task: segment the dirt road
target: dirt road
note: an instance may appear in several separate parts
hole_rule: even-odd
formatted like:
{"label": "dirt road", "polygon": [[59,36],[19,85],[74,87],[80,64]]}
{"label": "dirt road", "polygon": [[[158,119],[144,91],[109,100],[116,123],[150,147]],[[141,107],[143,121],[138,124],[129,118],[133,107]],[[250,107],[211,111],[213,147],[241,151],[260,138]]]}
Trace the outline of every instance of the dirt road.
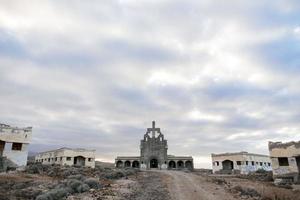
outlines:
{"label": "dirt road", "polygon": [[209,182],[203,177],[195,175],[195,174],[178,171],[159,171],[157,172],[168,176],[164,176],[164,181],[166,182],[169,192],[171,199],[176,200],[221,200],[219,199],[226,200],[235,200],[240,198],[235,197],[231,194],[225,191],[224,188],[213,183]]}

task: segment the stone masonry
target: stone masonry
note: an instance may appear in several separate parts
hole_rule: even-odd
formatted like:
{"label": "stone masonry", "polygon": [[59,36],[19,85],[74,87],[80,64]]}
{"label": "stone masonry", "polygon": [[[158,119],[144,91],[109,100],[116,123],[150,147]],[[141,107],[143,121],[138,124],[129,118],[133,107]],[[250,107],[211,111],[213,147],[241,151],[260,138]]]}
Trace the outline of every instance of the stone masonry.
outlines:
{"label": "stone masonry", "polygon": [[115,164],[117,168],[129,167],[147,169],[157,168],[158,169],[180,169],[182,168],[193,169],[193,158],[190,156],[173,156],[167,154],[168,149],[167,140],[164,139],[164,135],[161,132],[160,128],[155,127],[155,120],[152,123],[152,128],[148,128],[140,144],[140,156],[133,156],[135,157],[129,156],[117,157],[115,160]]}

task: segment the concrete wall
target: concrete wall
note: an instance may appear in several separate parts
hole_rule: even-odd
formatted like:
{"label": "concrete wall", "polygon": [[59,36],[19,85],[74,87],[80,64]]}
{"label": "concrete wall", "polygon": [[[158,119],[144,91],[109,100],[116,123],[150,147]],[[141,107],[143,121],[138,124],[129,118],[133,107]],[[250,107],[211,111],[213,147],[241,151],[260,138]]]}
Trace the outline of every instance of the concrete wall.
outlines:
{"label": "concrete wall", "polygon": [[[270,158],[267,156],[255,154],[250,154],[245,152],[243,153],[237,153],[217,154],[212,154],[212,163],[213,173],[217,173],[222,171],[223,167],[222,162],[226,160],[229,160],[233,162],[233,170],[237,170],[238,171],[242,174],[247,174],[251,172],[257,171],[259,169],[263,169],[267,171],[271,171],[272,170]],[[240,165],[237,165],[239,161]]]}
{"label": "concrete wall", "polygon": [[[27,162],[28,152],[28,147],[32,137],[32,129],[31,127],[25,128],[12,127],[7,125],[1,124],[0,125],[0,140],[5,142],[4,151],[3,149],[2,156],[11,161],[15,166],[16,167],[22,167],[26,166]],[[19,143],[23,144],[21,150],[12,150],[12,147],[13,143]]]}
{"label": "concrete wall", "polygon": [[[274,179],[279,178],[289,177],[293,179],[295,180],[293,181],[298,181],[300,164],[299,162],[297,166],[297,156],[300,161],[300,142],[290,142],[286,143],[276,142],[269,142],[269,149],[271,160],[272,160],[273,172]],[[288,166],[280,166],[279,162],[279,158],[287,158],[288,160]]]}
{"label": "concrete wall", "polygon": [[85,158],[85,166],[88,167],[94,168],[95,166],[95,152],[94,150],[74,149],[63,148],[61,149],[44,152],[37,155],[36,154],[35,160],[36,162],[40,162],[43,164],[53,164],[66,165],[73,166],[75,157],[81,156]]}
{"label": "concrete wall", "polygon": [[18,167],[23,167],[27,165],[28,149],[29,144],[22,144],[22,150],[12,150],[12,143],[7,143],[6,142],[4,151],[2,155],[11,161]]}
{"label": "concrete wall", "polygon": [[141,150],[141,161],[148,167],[146,168],[150,168],[150,161],[153,159],[157,159],[158,163],[158,168],[161,168],[167,161],[167,148],[168,150],[167,144],[167,140],[164,140],[163,136],[161,133],[157,136],[159,137],[150,137],[147,132],[144,137],[144,140],[141,140],[141,146],[140,144]]}
{"label": "concrete wall", "polygon": [[[152,128],[147,128],[146,134],[144,134],[144,138],[141,142],[140,147],[140,157],[117,157],[115,160],[115,167],[125,167],[126,160],[129,168],[129,162],[132,166],[133,161],[138,161],[141,169],[149,169],[151,168],[166,169],[170,168],[168,164],[172,161],[175,162],[176,168],[178,168],[178,162],[183,162],[182,168],[185,168],[187,162],[192,164],[187,164],[188,168],[194,168],[193,158],[189,156],[185,157],[168,156],[167,153],[168,149],[167,140],[164,139],[164,135],[161,133],[160,128],[155,128],[155,121],[152,122]],[[151,160],[157,160],[157,167],[151,166]]]}

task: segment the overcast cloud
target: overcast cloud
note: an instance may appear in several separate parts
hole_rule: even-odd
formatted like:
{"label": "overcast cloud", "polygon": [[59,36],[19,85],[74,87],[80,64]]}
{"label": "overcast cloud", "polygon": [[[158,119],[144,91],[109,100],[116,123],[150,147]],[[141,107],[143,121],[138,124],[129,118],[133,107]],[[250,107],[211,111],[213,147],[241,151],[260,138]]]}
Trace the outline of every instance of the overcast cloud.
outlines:
{"label": "overcast cloud", "polygon": [[268,154],[267,141],[299,140],[300,131],[300,1],[284,0],[231,1],[209,0],[200,1],[194,0],[181,1],[173,0],[143,0],[33,1],[0,0],[0,122],[18,126],[33,126],[33,140],[30,149],[35,152],[64,146],[96,149],[98,160],[111,161],[118,155],[139,155],[139,143],[151,121],[155,119],[168,141],[169,155],[194,155],[196,167],[210,167],[210,153],[245,151]]}

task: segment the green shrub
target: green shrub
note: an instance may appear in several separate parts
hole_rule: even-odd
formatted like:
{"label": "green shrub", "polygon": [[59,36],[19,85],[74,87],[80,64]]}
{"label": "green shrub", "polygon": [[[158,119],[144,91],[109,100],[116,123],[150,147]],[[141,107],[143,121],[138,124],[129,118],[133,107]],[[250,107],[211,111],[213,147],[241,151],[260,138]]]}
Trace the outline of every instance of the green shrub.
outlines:
{"label": "green shrub", "polygon": [[89,178],[85,180],[84,183],[86,184],[91,188],[95,189],[99,189],[100,188],[100,184],[98,180],[94,178]]}

